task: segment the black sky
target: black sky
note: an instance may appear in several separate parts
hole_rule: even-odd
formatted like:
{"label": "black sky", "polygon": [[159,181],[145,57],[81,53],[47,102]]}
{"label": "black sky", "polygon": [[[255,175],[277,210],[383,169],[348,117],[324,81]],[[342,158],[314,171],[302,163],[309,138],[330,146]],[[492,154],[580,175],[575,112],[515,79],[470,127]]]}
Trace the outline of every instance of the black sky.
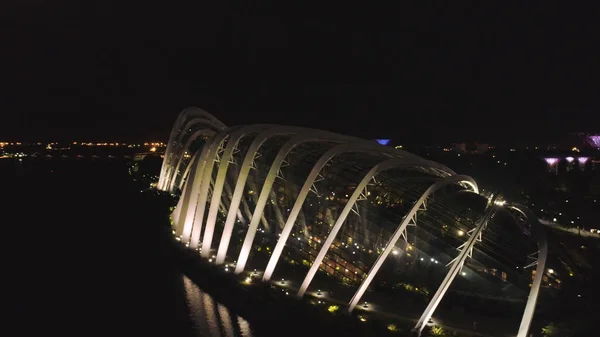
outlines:
{"label": "black sky", "polygon": [[200,106],[230,125],[263,122],[310,126],[368,137],[382,136],[421,141],[436,139],[498,139],[504,137],[542,138],[554,132],[600,131],[599,107],[600,45],[596,34],[600,29],[595,9],[526,4],[506,6],[460,2],[446,5],[406,4],[385,8],[361,3],[360,7],[326,7],[318,1],[298,8],[283,0],[276,7],[257,0],[244,5],[236,1],[186,2],[71,1],[7,0],[0,11],[2,58],[1,64],[0,139],[99,139],[128,140],[166,138],[177,113],[187,106]]}

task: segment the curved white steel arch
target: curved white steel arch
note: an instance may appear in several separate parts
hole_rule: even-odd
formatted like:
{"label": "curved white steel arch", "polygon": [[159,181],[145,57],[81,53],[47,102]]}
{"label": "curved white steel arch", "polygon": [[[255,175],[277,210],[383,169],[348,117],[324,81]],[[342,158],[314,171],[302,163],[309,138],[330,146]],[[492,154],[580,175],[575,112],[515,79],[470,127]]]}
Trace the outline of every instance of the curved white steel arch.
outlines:
{"label": "curved white steel arch", "polygon": [[[177,184],[177,189],[181,191],[183,191],[184,186],[185,182],[187,179],[188,175],[192,169],[192,165],[191,164],[195,156],[199,156],[200,155],[200,151],[195,151],[197,152],[192,155],[192,157],[188,163],[185,167],[183,174],[182,173],[181,178]],[[209,139],[205,140],[208,144]]]}
{"label": "curved white steel arch", "polygon": [[[203,169],[202,160],[206,155],[211,143],[220,136],[214,135],[208,139],[201,149],[195,152],[188,164],[179,182],[178,188],[183,191],[182,192],[177,205],[172,215],[173,221],[178,229],[176,233],[178,236],[182,235],[183,226],[179,223],[180,221],[181,214],[186,214],[190,204],[195,204],[197,201],[197,195],[192,195],[194,182],[196,182],[196,189],[198,188],[199,180]],[[225,129],[223,137],[227,137],[228,133],[234,132],[238,127],[236,126]],[[194,158],[197,161],[194,163]]]}
{"label": "curved white steel arch", "polygon": [[[179,199],[177,206],[172,213],[171,217],[175,225],[176,235],[181,236],[182,232],[182,228],[180,220],[181,212],[182,208],[186,210],[189,205],[187,201],[190,197],[192,186],[192,178],[189,184],[184,184],[189,174],[194,177],[199,166],[200,156],[200,151],[197,151],[192,158],[186,168],[179,185],[182,190],[182,195]],[[225,185],[225,189],[228,194],[228,197],[231,198],[231,187],[226,181]],[[240,209],[238,210],[237,214],[240,221],[245,222]],[[220,208],[224,211],[228,208],[224,203],[220,203]],[[244,207],[248,207],[245,201],[243,201]],[[186,206],[184,207],[184,201]]]}
{"label": "curved white steel arch", "polygon": [[[186,183],[186,189],[188,193],[182,195],[183,201],[181,214],[184,216],[183,221],[184,221],[181,241],[184,243],[189,243],[193,231],[193,227],[198,214],[202,216],[204,210],[204,206],[202,206],[202,213],[198,213],[198,208],[202,205],[198,202],[199,196],[198,190],[206,179],[208,179],[208,184],[210,184],[211,174],[206,178],[204,172],[207,166],[211,166],[211,173],[215,154],[223,142],[230,133],[231,128],[212,137],[202,148],[195,174],[189,177]],[[207,158],[212,155],[210,162]],[[208,161],[210,165],[207,164]]]}
{"label": "curved white steel arch", "polygon": [[189,120],[175,139],[171,148],[171,152],[168,158],[167,163],[168,165],[165,172],[166,179],[164,183],[164,189],[171,189],[173,184],[172,181],[177,177],[177,172],[175,169],[175,163],[181,161],[191,144],[189,140],[193,140],[193,138],[189,137],[187,144],[182,144],[188,133],[194,126],[201,126],[201,128],[196,131],[209,135],[220,131],[219,126],[211,121],[204,118],[194,118]]}
{"label": "curved white steel arch", "polygon": [[531,210],[526,207],[521,205],[514,204],[507,206],[519,212],[530,221],[534,223],[534,235],[536,235],[538,240],[538,256],[535,276],[528,297],[518,332],[516,337],[527,337],[534,315],[538,296],[545,271],[545,266],[547,261],[548,249],[548,244],[545,229],[535,214]]}
{"label": "curved white steel arch", "polygon": [[[189,144],[184,145],[180,143],[183,140],[177,137],[172,145],[171,150],[167,157],[166,153],[164,162],[166,165],[164,173],[163,190],[167,190],[173,185],[172,180],[174,180],[178,172],[175,169],[175,163],[180,162],[189,148]],[[209,135],[213,135],[220,130],[209,128],[200,128],[199,133],[203,133]],[[183,131],[180,135],[183,137],[187,134]],[[193,122],[198,122],[200,123],[198,119],[193,120]],[[201,123],[203,126],[207,126],[205,124]]]}
{"label": "curved white steel arch", "polygon": [[[199,123],[209,125],[213,131],[221,131],[226,128],[225,124],[209,113],[196,107],[190,107],[183,110],[178,116],[172,129],[166,151],[164,157],[165,159],[162,166],[159,181],[157,187],[160,190],[164,190],[173,184],[165,182],[167,178],[172,178],[174,170],[173,160],[177,157],[180,161],[179,155],[174,148],[178,145],[181,146],[181,139],[192,126]],[[408,156],[416,156],[403,150],[395,150],[395,152]],[[360,138],[348,136],[342,136],[352,140],[363,142],[367,141]],[[184,146],[179,150],[184,152],[187,150],[187,146]],[[381,151],[389,150],[386,147],[380,146]],[[326,131],[311,129],[318,132],[329,132]],[[196,121],[189,121],[190,118],[199,120]],[[186,126],[182,125],[188,120]]]}
{"label": "curved white steel arch", "polygon": [[[223,264],[225,256],[235,221],[235,216],[239,209],[239,205],[250,169],[258,150],[266,140],[274,136],[281,135],[292,134],[306,129],[300,128],[274,125],[261,133],[255,138],[247,150],[240,168],[234,191],[232,196],[223,231],[218,249],[215,264]],[[207,221],[207,228],[212,226],[214,231],[214,227],[216,220],[216,211],[213,215],[209,214]],[[206,244],[209,251],[212,245],[212,240],[204,240],[203,241],[203,253]]]}
{"label": "curved white steel arch", "polygon": [[[358,143],[351,143],[339,145],[325,152],[314,165],[299,193],[286,222],[270,258],[263,275],[263,280],[268,281],[272,275],[291,232],[305,200],[309,193],[312,186],[318,177],[324,166],[334,157],[341,154],[349,152],[380,152],[383,147],[378,145],[376,146],[370,143],[362,142]],[[236,273],[242,272],[249,254],[255,233],[249,230],[246,235],[244,245],[236,266]],[[427,161],[424,159],[412,155],[404,160],[412,159],[430,163],[429,165],[445,172],[449,175],[455,173],[439,164]],[[240,261],[243,261],[244,265],[240,265]],[[401,157],[399,153],[395,153],[399,157]]]}
{"label": "curved white steel arch", "polygon": [[413,329],[412,332],[416,332],[418,336],[420,336],[424,328],[431,317],[455,278],[461,270],[467,257],[470,256],[472,249],[477,241],[480,240],[482,233],[488,222],[495,212],[497,208],[495,201],[501,195],[497,194],[491,198],[489,198],[484,215],[479,219],[477,225],[471,233],[469,238],[464,244],[460,246],[460,251],[457,257],[453,260],[448,272]]}
{"label": "curved white steel arch", "polygon": [[374,177],[383,171],[395,168],[410,167],[420,167],[427,168],[431,163],[425,160],[417,158],[405,158],[401,159],[390,159],[376,165],[366,174],[358,185],[353,193],[348,200],[346,204],[328,235],[319,252],[300,287],[297,294],[298,298],[303,296],[319,268],[321,263],[333,242],[351,210],[364,190]]}
{"label": "curved white steel arch", "polygon": [[[174,167],[170,176],[170,180],[168,188],[168,191],[172,193],[174,192],[175,185],[181,185],[185,172],[184,173],[179,181],[181,183],[177,184],[177,177],[181,166],[185,157],[186,153],[194,141],[199,137],[204,135],[210,137],[214,135],[217,131],[210,129],[201,129],[192,133],[181,150],[181,154],[178,156],[177,163]],[[186,168],[189,167],[189,163]]]}
{"label": "curved white steel arch", "polygon": [[[534,221],[536,226],[539,227],[538,240],[538,245],[539,249],[536,273],[526,306],[517,337],[525,337],[530,327],[540,287],[545,269],[546,259],[548,247],[543,228],[539,223]],[[204,170],[202,163],[206,164],[206,162],[201,159],[206,157],[208,154],[202,155],[199,150],[192,158],[187,166],[181,179],[178,183],[178,185],[184,188],[183,194],[185,195],[187,190],[191,192],[197,190],[197,188],[193,188],[194,180],[198,181],[200,179],[192,179],[195,177],[201,175]],[[177,168],[172,163],[174,159],[173,156],[174,149],[172,148],[178,143],[171,141],[178,136],[184,137],[181,133],[182,129],[178,128],[180,132],[176,133],[172,132],[170,140],[166,150],[170,155],[165,154],[165,159],[161,168],[161,174],[160,179],[164,181],[159,181],[159,188],[165,184],[164,179],[166,178],[173,179],[176,177],[172,173],[176,174],[177,171],[181,164],[182,160],[181,155],[178,156]],[[518,211],[529,219],[538,219],[531,211],[519,205],[512,205],[507,207],[509,207]],[[182,194],[181,202],[175,210],[181,212],[184,205],[188,206],[190,203],[185,201],[191,197],[185,198]],[[456,183],[467,185],[476,191],[477,185],[465,180]],[[446,168],[438,169],[440,168],[433,168],[439,173],[448,174],[449,170]],[[183,112],[178,118],[177,124],[181,125],[186,119],[182,118]],[[385,247],[393,247],[397,238],[392,245],[392,239]],[[376,271],[372,269],[367,276],[368,278],[372,273],[374,277]],[[265,204],[268,197],[268,193],[273,188],[270,186],[266,195]],[[262,211],[257,212],[256,208],[252,218],[253,220],[257,213],[262,213]],[[185,152],[189,146],[183,146],[181,151]],[[458,177],[450,177],[441,181],[456,179]],[[170,173],[166,175],[164,173],[165,169],[169,170]],[[205,114],[217,121],[213,116],[207,113]],[[261,196],[265,188],[266,183],[261,191]],[[404,219],[403,222],[409,218],[408,214]],[[382,257],[383,253],[378,257],[378,261]],[[323,139],[323,141],[332,141],[328,139]],[[401,232],[398,227],[396,232]],[[185,176],[189,174],[187,181]],[[176,183],[174,180],[171,186]],[[171,162],[170,167],[167,163]],[[384,150],[382,147],[378,150]],[[355,301],[360,301],[360,298]],[[202,110],[196,109],[202,112]],[[237,208],[239,209],[239,203]],[[263,206],[263,212],[264,210],[264,204]],[[384,258],[381,260],[385,260],[385,256]],[[198,155],[197,159],[195,156]],[[324,245],[322,249],[326,246]],[[365,289],[368,287],[368,284]]]}
{"label": "curved white steel arch", "polygon": [[[173,222],[175,226],[176,234],[178,236],[182,235],[183,226],[180,220],[181,214],[186,214],[188,206],[189,205],[188,200],[190,197],[192,187],[200,161],[200,153],[197,153],[193,155],[188,166],[191,170],[185,172],[189,172],[189,176],[186,180],[191,183],[183,185],[183,190],[176,207],[172,213],[171,217]],[[182,178],[182,182],[185,178],[185,174]]]}
{"label": "curved white steel arch", "polygon": [[[250,147],[242,164],[241,169],[225,224],[218,249],[216,259],[216,264],[222,264],[225,260],[235,222],[233,212],[238,208],[246,182],[248,172],[259,148],[261,147],[265,140],[271,137],[282,134],[303,133],[287,141],[280,149],[271,165],[262,188],[251,219],[248,231],[257,228],[270,195],[273,183],[281,167],[290,151],[295,147],[305,142],[312,141],[349,141],[354,139],[349,137],[325,131],[308,129],[297,127],[278,127],[277,129],[267,130],[263,134],[258,136]],[[243,172],[247,176],[242,176]],[[331,139],[323,139],[327,137]]]}
{"label": "curved white steel arch", "polygon": [[460,183],[464,183],[472,188],[473,192],[479,193],[478,187],[474,179],[468,176],[460,175],[448,177],[433,184],[427,189],[415,203],[409,212],[404,217],[400,224],[391,236],[384,249],[375,262],[353,296],[348,305],[348,311],[352,312],[355,307],[358,303],[383,264],[391,252],[411,221],[416,224],[416,215],[418,211],[422,209],[429,197],[438,190],[448,185]]}
{"label": "curved white steel arch", "polygon": [[196,107],[189,107],[180,112],[172,128],[166,150],[158,184],[157,186],[159,190],[164,190],[165,186],[165,180],[167,176],[167,172],[175,145],[176,145],[176,139],[180,134],[182,130],[181,128],[188,118],[203,118],[213,123],[217,127],[219,131],[227,127],[222,122],[208,112]]}
{"label": "curved white steel arch", "polygon": [[[181,192],[184,188],[185,180],[188,174],[191,169],[191,159],[188,164],[185,167],[182,177],[177,184],[177,187]],[[226,129],[230,131],[228,132],[230,133],[234,132],[240,126],[234,126]],[[208,138],[203,146],[207,146],[211,139],[216,133],[214,133]],[[201,151],[201,149],[200,149],[195,152],[193,156],[198,155],[200,155]]]}
{"label": "curved white steel arch", "polygon": [[[228,140],[224,151],[219,161],[217,176],[215,180],[204,233],[201,256],[206,258],[210,256],[210,249],[214,232],[214,228],[218,211],[219,203],[221,199],[223,187],[227,176],[227,170],[232,157],[239,141],[245,136],[251,133],[259,132],[270,126],[258,124],[254,125],[243,126],[235,132],[231,134]],[[207,201],[201,197],[208,194],[208,189],[210,185],[210,181],[204,181],[199,192],[201,196],[200,204]],[[203,226],[203,212],[197,214],[201,218],[196,217],[195,226]],[[207,171],[212,175],[212,170],[206,166]],[[237,210],[234,214],[237,214]]]}

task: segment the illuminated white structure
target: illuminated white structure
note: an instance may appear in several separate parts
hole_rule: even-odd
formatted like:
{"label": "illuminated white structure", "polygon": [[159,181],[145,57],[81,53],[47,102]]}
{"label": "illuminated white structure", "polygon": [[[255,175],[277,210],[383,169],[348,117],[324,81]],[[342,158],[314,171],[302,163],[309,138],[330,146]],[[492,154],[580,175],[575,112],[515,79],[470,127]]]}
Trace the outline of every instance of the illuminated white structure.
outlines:
{"label": "illuminated white structure", "polygon": [[558,164],[560,160],[559,158],[551,157],[547,158],[544,158],[544,161],[547,163],[549,171],[555,171],[557,174],[558,170]]}
{"label": "illuminated white structure", "polygon": [[158,184],[158,189],[165,190],[172,188],[172,180],[177,179],[177,174],[173,174],[180,165],[180,160],[185,154],[191,144],[188,140],[196,137],[203,136],[211,136],[216,132],[224,129],[225,125],[210,114],[199,108],[191,107],[182,111],[178,117],[172,130],[167,146]]}
{"label": "illuminated white structure", "polygon": [[571,156],[567,156],[565,159],[567,162],[567,171],[569,171],[573,169],[574,165],[575,158]]}
{"label": "illuminated white structure", "polygon": [[[456,278],[472,257],[477,244],[485,235],[488,225],[498,209],[515,209],[533,222],[538,221],[525,208],[508,205],[497,196],[481,196],[476,182],[471,177],[458,175],[447,167],[404,151],[379,145],[375,142],[319,130],[296,127],[262,124],[228,127],[203,110],[192,108],[183,111],[176,121],[169,140],[157,189],[172,193],[181,193],[178,204],[172,215],[177,237],[192,249],[200,249],[200,256],[217,264],[234,263],[236,274],[244,273],[250,262],[253,268],[261,268],[263,282],[270,281],[281,260],[300,260],[308,268],[299,285],[297,294],[300,298],[309,290],[317,273],[322,271],[358,288],[347,306],[347,311],[353,311],[383,266],[397,250],[411,250],[408,237],[417,235],[407,230],[427,230],[446,216],[444,227],[456,226],[454,255],[440,254],[449,267],[441,284],[415,327],[415,331],[421,331]],[[530,326],[543,274],[547,247],[544,242],[539,243],[538,268],[527,302],[518,337],[525,337]],[[459,216],[449,216],[454,198],[474,198]],[[268,251],[263,261],[259,259],[258,252]],[[551,168],[559,161],[547,161]],[[433,256],[428,256],[434,263],[439,263]]]}
{"label": "illuminated white structure", "polygon": [[585,168],[585,166],[589,159],[589,157],[578,157],[577,160],[579,164],[579,168],[582,170],[586,169]]}

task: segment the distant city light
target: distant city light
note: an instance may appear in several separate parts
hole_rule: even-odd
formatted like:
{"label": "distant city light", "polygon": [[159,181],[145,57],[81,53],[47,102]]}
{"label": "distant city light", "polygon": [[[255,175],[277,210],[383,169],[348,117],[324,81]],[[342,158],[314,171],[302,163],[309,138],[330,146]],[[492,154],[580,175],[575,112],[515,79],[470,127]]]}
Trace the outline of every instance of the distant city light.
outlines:
{"label": "distant city light", "polygon": [[570,163],[573,162],[574,158],[569,156],[569,157],[564,158]]}
{"label": "distant city light", "polygon": [[388,139],[376,139],[377,140],[375,141],[381,145],[388,145],[388,143],[392,140]]}
{"label": "distant city light", "polygon": [[551,158],[544,158],[544,159],[549,166],[554,166],[559,160],[559,158],[549,157]]}

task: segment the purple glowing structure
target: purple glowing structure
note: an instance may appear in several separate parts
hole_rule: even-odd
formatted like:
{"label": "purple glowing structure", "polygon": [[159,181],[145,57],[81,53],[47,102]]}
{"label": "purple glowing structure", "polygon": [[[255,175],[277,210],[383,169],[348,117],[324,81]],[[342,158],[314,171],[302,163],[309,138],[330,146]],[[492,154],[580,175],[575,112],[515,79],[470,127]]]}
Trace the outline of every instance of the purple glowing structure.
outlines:
{"label": "purple glowing structure", "polygon": [[600,135],[588,135],[586,138],[586,139],[590,145],[598,149],[600,149]]}
{"label": "purple glowing structure", "polygon": [[568,171],[572,170],[574,166],[574,162],[575,158],[571,156],[569,156],[564,159],[568,162],[567,168],[567,172]]}
{"label": "purple glowing structure", "polygon": [[380,144],[381,145],[388,145],[391,140],[389,139],[376,139],[376,142]]}
{"label": "purple glowing structure", "polygon": [[554,170],[557,174],[558,172],[558,167],[557,163],[558,163],[560,159],[559,158],[551,157],[549,158],[544,158],[548,166],[549,171],[553,171]]}
{"label": "purple glowing structure", "polygon": [[580,170],[584,170],[586,164],[590,158],[588,157],[578,157],[577,160],[579,164],[579,168]]}

